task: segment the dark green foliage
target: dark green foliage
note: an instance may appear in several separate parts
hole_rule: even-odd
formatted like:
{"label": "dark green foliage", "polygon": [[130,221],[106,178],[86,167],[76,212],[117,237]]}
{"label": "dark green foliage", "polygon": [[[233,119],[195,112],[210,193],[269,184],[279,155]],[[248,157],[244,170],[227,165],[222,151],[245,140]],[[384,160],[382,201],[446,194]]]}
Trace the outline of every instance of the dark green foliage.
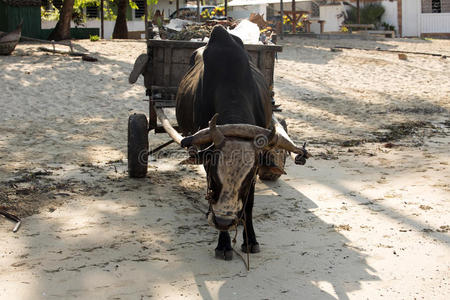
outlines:
{"label": "dark green foliage", "polygon": [[[375,3],[366,5],[360,9],[360,24],[374,24],[378,27],[381,22],[381,18],[385,11],[384,7],[380,4]],[[346,24],[357,24],[357,8],[353,7],[347,11],[347,17],[345,21]]]}
{"label": "dark green foliage", "polygon": [[385,30],[389,30],[394,31],[395,29],[395,27],[394,26],[389,24],[385,22],[384,21],[381,25],[384,29]]}

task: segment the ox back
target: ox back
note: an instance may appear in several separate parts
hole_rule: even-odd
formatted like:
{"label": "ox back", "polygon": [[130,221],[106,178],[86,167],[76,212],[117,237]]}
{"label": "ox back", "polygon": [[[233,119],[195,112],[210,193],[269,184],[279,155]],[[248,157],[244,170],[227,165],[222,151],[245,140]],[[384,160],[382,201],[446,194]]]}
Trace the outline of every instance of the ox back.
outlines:
{"label": "ox back", "polygon": [[270,124],[272,112],[270,90],[262,74],[253,63],[239,38],[228,33],[221,25],[214,27],[209,41],[207,45],[196,50],[193,54],[191,60],[191,67],[180,83],[177,95],[176,117],[179,125],[184,135],[191,134],[208,126],[208,122],[215,113],[219,113],[218,125],[229,124],[250,124],[268,128]]}

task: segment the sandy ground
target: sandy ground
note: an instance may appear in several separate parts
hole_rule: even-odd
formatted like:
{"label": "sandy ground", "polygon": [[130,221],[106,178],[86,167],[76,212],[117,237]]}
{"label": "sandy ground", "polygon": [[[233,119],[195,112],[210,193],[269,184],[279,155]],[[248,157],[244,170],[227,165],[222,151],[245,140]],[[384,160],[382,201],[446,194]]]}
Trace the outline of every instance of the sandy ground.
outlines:
{"label": "sandy ground", "polygon": [[[174,146],[150,165],[148,177],[140,180],[127,178],[126,153],[127,118],[130,113],[147,110],[142,77],[133,87],[126,82],[135,58],[146,49],[144,42],[75,42],[79,51],[87,51],[100,59],[96,64],[73,57],[47,54],[37,50],[38,45],[20,44],[12,56],[0,58],[0,206],[25,218],[20,232],[12,233],[13,224],[0,218],[0,299],[67,299],[71,298],[136,299],[450,299],[450,173],[449,169],[450,119],[450,60],[438,57],[408,54],[408,60],[399,60],[396,53],[356,50],[330,51],[330,47],[344,46],[438,53],[450,56],[450,41],[400,39],[376,41],[343,40],[333,41],[291,38],[282,42],[284,49],[276,62],[275,85],[276,99],[283,109],[279,116],[286,118],[291,136],[298,142],[308,141],[313,157],[304,167],[288,162],[287,174],[276,182],[257,182],[254,222],[262,253],[251,255],[249,273],[237,255],[230,263],[214,259],[217,233],[207,225],[205,215],[204,174],[200,167],[178,165],[185,152]],[[167,135],[149,135],[152,147],[168,139]],[[238,246],[243,241],[238,234]]]}

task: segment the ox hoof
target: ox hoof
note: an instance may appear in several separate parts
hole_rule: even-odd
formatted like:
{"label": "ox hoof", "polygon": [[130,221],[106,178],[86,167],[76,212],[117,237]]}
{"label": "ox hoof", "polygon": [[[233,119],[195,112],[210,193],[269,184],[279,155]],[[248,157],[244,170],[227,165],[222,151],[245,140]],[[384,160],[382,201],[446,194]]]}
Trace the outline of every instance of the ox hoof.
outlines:
{"label": "ox hoof", "polygon": [[216,249],[215,252],[215,257],[219,259],[230,260],[232,260],[233,256],[233,250],[224,250]]}
{"label": "ox hoof", "polygon": [[241,245],[241,250],[245,253],[258,253],[260,252],[260,248],[258,243],[254,244],[249,244],[247,249],[247,245],[245,243]]}

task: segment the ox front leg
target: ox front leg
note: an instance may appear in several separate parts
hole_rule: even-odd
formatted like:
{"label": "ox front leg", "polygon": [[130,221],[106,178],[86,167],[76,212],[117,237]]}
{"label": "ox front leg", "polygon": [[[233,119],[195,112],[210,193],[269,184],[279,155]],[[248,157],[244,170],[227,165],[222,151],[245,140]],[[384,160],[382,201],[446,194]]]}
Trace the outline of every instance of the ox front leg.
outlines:
{"label": "ox front leg", "polygon": [[218,258],[226,260],[232,260],[233,254],[233,252],[231,244],[231,239],[228,231],[220,231],[218,244],[215,250],[215,254],[216,258]]}
{"label": "ox front leg", "polygon": [[[252,217],[252,212],[254,201],[254,195],[255,183],[253,183],[250,189],[248,198],[247,203],[245,209],[245,225],[243,233],[243,243],[241,247],[241,250],[246,253],[248,252],[252,253],[256,253],[260,252],[259,244],[256,239],[256,237],[253,226]],[[248,240],[248,246],[247,243],[247,238]]]}

